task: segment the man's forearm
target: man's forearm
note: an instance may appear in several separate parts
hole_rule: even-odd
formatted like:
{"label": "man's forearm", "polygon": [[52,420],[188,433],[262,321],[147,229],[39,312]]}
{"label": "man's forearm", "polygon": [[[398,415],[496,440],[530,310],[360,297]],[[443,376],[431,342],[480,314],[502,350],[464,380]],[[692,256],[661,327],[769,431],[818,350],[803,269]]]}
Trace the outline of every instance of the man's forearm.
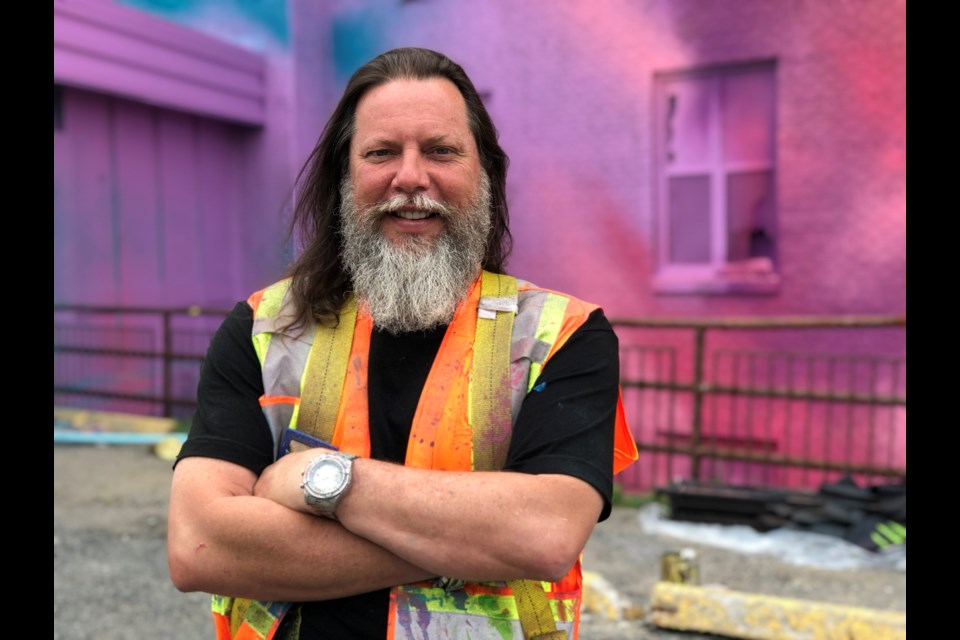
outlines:
{"label": "man's forearm", "polygon": [[[455,472],[417,469],[361,457],[353,462],[353,483],[337,507],[337,515],[345,529],[434,575],[478,581],[524,578],[557,580],[574,564],[602,510],[601,494],[584,481],[566,475],[535,475],[511,472]],[[306,451],[285,456],[264,471],[257,483],[256,493],[289,508],[309,514],[299,484],[302,472],[316,452]]]}
{"label": "man's forearm", "polygon": [[507,472],[451,472],[414,469],[371,460],[357,460],[354,469],[354,485],[339,506],[338,516],[346,528],[409,561],[439,575],[475,580],[501,580],[519,578],[558,580],[575,562],[599,516],[603,501],[595,490],[580,479],[559,475],[535,475]]}
{"label": "man's forearm", "polygon": [[185,591],[199,591],[268,600],[320,600],[346,596],[428,578],[430,574],[377,545],[351,533],[335,522],[298,512],[269,500],[237,492],[219,495],[205,484],[202,476],[179,467],[192,461],[188,459],[179,464],[172,488],[168,545],[171,575],[176,586]]}

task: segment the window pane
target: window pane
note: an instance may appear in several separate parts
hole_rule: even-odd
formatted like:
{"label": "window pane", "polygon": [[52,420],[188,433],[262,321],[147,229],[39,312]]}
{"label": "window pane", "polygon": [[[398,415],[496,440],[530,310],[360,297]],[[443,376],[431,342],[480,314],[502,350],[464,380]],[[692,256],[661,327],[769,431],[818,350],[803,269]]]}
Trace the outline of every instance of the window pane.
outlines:
{"label": "window pane", "polygon": [[768,164],[772,164],[774,103],[773,98],[773,74],[771,68],[755,71],[724,76],[722,87],[722,118],[724,161]]}
{"label": "window pane", "polygon": [[731,173],[727,178],[727,221],[728,225],[727,260],[732,262],[758,257],[767,257],[775,261],[775,233],[773,215],[773,174],[769,171]]}
{"label": "window pane", "polygon": [[687,176],[669,178],[669,261],[673,263],[687,263],[702,264],[710,262],[710,176]]}
{"label": "window pane", "polygon": [[686,165],[707,163],[711,160],[710,145],[710,92],[716,85],[710,80],[684,79],[671,82],[665,92],[665,159],[668,164],[680,168]]}

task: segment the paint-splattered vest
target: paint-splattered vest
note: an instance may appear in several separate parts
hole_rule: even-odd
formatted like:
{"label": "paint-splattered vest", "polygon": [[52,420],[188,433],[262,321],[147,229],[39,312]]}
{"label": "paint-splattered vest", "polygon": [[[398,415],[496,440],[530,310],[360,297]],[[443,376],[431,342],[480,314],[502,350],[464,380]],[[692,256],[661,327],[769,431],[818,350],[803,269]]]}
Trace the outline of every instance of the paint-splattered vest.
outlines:
{"label": "paint-splattered vest", "polygon": [[[483,470],[503,468],[511,432],[524,397],[532,389],[543,366],[597,307],[511,278],[483,272],[450,324],[426,381],[412,425],[405,464],[414,467],[447,470]],[[309,430],[345,451],[370,456],[366,378],[372,320],[351,301],[343,308],[337,328],[285,329],[293,312],[287,279],[252,295],[248,301],[254,310],[253,340],[262,367],[265,391],[260,403],[270,425],[276,447],[285,428],[308,428],[299,422],[304,414],[321,427]],[[388,638],[524,638],[518,608],[511,588],[504,582],[469,583],[453,592],[426,582],[391,589]],[[219,640],[258,640],[273,637],[290,603],[260,602],[213,596],[213,608]],[[566,631],[569,639],[578,636],[582,573],[578,561],[563,579],[555,583],[541,582],[557,628]],[[637,458],[620,402],[617,413],[614,472],[619,472]],[[502,314],[510,314],[507,332],[503,330]]]}

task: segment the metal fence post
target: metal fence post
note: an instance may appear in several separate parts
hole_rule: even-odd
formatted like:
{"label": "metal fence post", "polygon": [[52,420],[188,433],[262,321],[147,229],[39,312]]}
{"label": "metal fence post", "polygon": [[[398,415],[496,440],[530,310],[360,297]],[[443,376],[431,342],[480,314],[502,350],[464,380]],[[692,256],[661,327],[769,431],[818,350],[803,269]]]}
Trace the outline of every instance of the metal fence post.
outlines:
{"label": "metal fence post", "polygon": [[693,393],[693,409],[691,437],[691,476],[694,481],[700,481],[701,463],[702,457],[700,451],[702,426],[703,398],[706,391],[706,385],[704,381],[704,352],[706,327],[695,327],[695,341]]}

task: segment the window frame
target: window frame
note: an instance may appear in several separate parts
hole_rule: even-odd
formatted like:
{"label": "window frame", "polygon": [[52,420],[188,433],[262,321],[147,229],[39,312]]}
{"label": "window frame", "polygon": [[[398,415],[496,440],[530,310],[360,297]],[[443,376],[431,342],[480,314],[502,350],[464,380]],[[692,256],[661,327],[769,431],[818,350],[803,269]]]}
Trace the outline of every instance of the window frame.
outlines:
{"label": "window frame", "polygon": [[[778,226],[777,187],[777,64],[775,59],[760,59],[750,61],[658,72],[654,74],[652,95],[654,132],[653,157],[654,264],[653,285],[655,293],[675,294],[777,294],[780,289],[779,265],[776,258],[761,257],[732,262],[727,260],[728,216],[727,196],[729,176],[750,172],[765,171],[770,173],[770,204],[774,229]],[[723,128],[722,82],[725,78],[758,72],[768,73],[771,85],[770,145],[769,157],[764,160],[742,161],[727,161],[722,158]],[[710,259],[704,263],[680,263],[670,261],[670,178],[709,176]],[[707,137],[710,159],[702,162],[667,166],[667,96],[670,88],[692,80],[708,88],[708,119],[710,125]],[[775,231],[774,257],[779,244]]]}

